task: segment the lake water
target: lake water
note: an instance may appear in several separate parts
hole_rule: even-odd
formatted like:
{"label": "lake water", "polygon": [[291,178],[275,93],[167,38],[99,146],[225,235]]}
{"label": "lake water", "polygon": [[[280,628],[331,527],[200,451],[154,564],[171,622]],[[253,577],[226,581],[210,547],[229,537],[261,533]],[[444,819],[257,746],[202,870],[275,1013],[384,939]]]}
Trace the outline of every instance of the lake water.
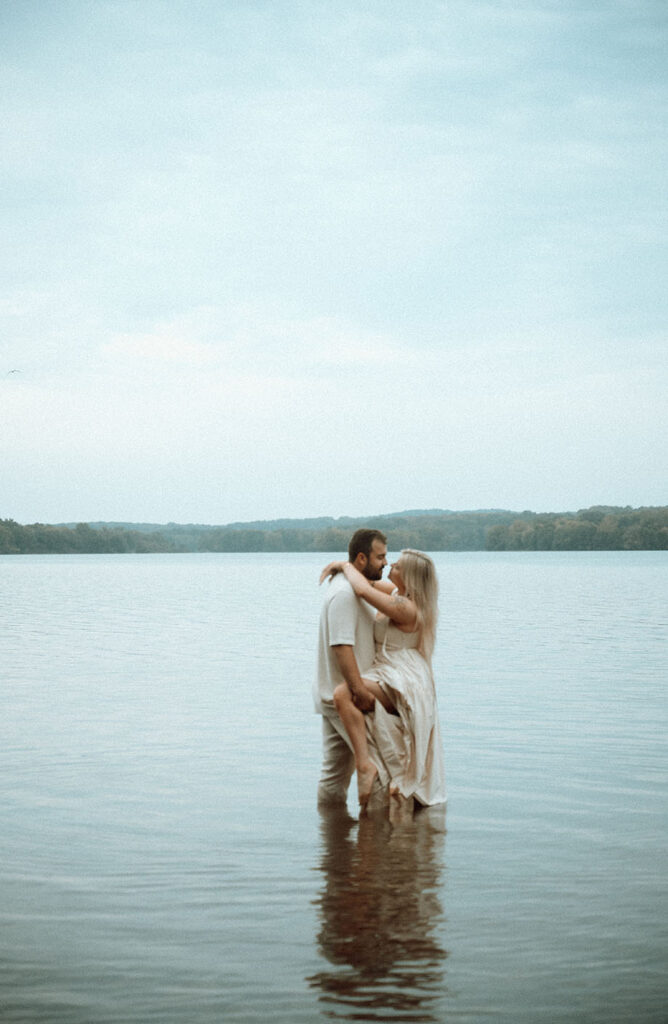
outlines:
{"label": "lake water", "polygon": [[402,828],[349,814],[320,817],[314,800],[320,759],[320,725],[310,698],[320,596],[315,580],[327,555],[4,556],[0,558],[0,756],[2,760],[0,1021],[5,1022],[248,1024],[334,1021],[664,1022],[668,1019],[666,857],[666,666],[667,552],[438,554],[442,614],[435,660],[449,790],[447,815],[423,813]]}

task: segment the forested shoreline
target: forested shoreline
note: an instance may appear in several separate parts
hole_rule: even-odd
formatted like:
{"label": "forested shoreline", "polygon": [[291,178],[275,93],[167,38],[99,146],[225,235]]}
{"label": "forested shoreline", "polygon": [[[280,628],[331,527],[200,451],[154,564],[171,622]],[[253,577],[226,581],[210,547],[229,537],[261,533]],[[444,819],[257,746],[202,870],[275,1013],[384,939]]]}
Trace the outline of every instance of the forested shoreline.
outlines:
{"label": "forested shoreline", "polygon": [[430,551],[668,550],[668,506],[642,508],[597,506],[572,513],[542,513],[487,510],[469,512],[417,511],[360,518],[261,521],[250,523],[233,523],[225,526],[79,523],[75,525],[19,524],[10,519],[0,520],[0,554],[101,553],[258,552],[345,551],[351,532],[359,526],[376,526],[386,533],[391,552],[407,547]]}

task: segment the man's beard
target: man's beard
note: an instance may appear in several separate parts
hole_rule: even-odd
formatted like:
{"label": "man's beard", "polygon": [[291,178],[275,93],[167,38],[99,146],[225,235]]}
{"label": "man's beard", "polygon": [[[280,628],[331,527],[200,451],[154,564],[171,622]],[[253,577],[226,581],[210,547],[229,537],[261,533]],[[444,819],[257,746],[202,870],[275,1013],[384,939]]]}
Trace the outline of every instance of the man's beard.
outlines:
{"label": "man's beard", "polygon": [[371,581],[376,581],[382,579],[382,568],[378,569],[373,569],[368,565],[361,571],[365,578]]}

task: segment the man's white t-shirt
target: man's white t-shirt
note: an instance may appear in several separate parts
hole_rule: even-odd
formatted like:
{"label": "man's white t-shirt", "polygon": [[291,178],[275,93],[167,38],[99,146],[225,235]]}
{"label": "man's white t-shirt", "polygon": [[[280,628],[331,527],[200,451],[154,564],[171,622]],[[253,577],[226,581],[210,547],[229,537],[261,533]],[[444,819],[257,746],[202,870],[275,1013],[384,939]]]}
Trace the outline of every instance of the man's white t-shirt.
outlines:
{"label": "man's white t-shirt", "polygon": [[342,573],[338,573],[328,584],[321,611],[316,680],[313,689],[315,708],[320,714],[328,707],[333,707],[333,694],[335,687],[344,681],[332,648],[335,645],[352,645],[361,675],[371,666],[375,656],[374,631],[375,609],[364,601],[357,598],[351,585]]}

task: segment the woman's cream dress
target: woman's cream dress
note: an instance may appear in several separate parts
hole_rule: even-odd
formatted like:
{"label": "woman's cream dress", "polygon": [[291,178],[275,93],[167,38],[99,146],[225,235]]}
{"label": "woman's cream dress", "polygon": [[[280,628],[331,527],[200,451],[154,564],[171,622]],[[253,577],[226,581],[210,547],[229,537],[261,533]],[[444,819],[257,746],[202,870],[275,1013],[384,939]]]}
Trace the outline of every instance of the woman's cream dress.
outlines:
{"label": "woman's cream dress", "polygon": [[397,787],[404,797],[414,797],[422,806],[446,803],[446,790],[441,737],[435,687],[430,666],[417,649],[418,633],[404,633],[383,616],[377,619],[375,625],[376,655],[372,667],[364,672],[364,677],[378,681],[399,714],[390,714],[377,700],[374,712],[367,716],[367,728],[383,764],[378,766],[381,779]]}

